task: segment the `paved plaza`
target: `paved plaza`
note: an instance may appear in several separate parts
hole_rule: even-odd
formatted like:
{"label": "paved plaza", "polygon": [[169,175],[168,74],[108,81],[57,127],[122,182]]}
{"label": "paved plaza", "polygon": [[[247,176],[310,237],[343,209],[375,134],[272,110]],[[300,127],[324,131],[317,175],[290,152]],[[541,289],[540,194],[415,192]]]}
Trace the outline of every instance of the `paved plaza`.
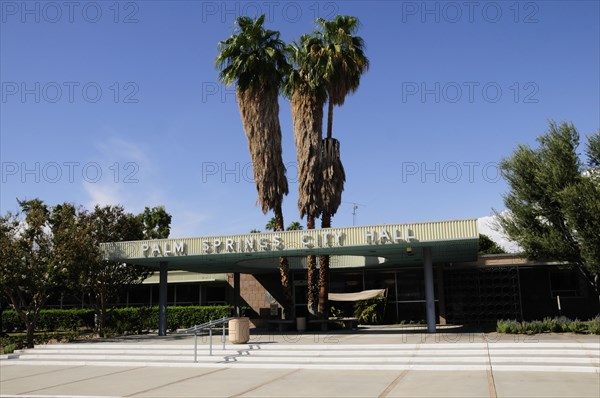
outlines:
{"label": "paved plaza", "polygon": [[0,397],[61,397],[567,397],[600,397],[600,337],[569,334],[522,336],[459,332],[449,329],[432,336],[416,329],[393,327],[362,328],[357,331],[349,332],[293,333],[253,332],[249,344],[222,346],[219,335],[213,336],[213,355],[209,355],[209,338],[198,337],[198,357],[193,361],[194,337],[185,335],[153,336],[133,336],[100,342],[85,342],[41,347],[25,352],[17,359],[0,360]]}

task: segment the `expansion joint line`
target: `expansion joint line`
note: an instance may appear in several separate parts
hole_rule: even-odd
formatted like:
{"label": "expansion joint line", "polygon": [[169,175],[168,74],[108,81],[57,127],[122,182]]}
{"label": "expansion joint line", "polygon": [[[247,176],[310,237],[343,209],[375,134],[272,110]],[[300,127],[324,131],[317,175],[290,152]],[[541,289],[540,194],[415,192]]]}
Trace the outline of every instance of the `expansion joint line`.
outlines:
{"label": "expansion joint line", "polygon": [[300,371],[302,369],[294,369],[294,370],[270,380],[264,382],[250,388],[244,391],[238,393],[229,397],[230,398],[236,398],[241,396],[247,393],[258,389],[264,386],[274,382],[285,378],[291,375]]}
{"label": "expansion joint line", "polygon": [[489,394],[490,398],[497,398],[497,394],[496,390],[492,364],[489,345],[489,341],[486,341],[485,345],[487,353],[488,363],[489,368],[486,370],[488,383]]}

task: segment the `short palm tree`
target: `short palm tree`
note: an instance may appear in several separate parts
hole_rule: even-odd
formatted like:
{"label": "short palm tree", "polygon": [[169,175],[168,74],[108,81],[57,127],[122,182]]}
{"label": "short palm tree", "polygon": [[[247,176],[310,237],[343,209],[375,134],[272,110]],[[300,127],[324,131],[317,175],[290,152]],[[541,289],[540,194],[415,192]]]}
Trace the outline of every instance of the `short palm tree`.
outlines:
{"label": "short palm tree", "polygon": [[[274,211],[276,231],[284,231],[282,207],[283,196],[288,194],[288,185],[285,168],[282,157],[281,132],[279,117],[278,97],[283,77],[289,69],[284,50],[285,44],[280,38],[280,32],[264,29],[265,15],[253,19],[243,16],[237,18],[238,31],[225,40],[220,42],[218,46],[219,53],[215,62],[220,71],[219,79],[228,86],[236,82],[236,94],[244,130],[246,135],[253,165],[253,173],[258,193],[258,203],[265,214],[270,210]],[[287,302],[283,304],[286,310],[291,309],[291,287],[289,281],[289,266],[286,258],[280,257],[281,282]]]}
{"label": "short palm tree", "polygon": [[[321,144],[323,124],[323,108],[327,96],[323,79],[323,43],[317,36],[303,35],[298,42],[287,47],[288,57],[293,67],[289,74],[284,81],[284,92],[290,100],[291,106],[298,167],[298,206],[301,218],[307,216],[307,229],[315,229],[315,220],[322,212],[321,188],[322,184],[322,153]],[[315,254],[307,257],[307,305],[309,313],[315,315],[317,311],[318,296],[317,263]]]}
{"label": "short palm tree", "polygon": [[276,231],[277,226],[277,222],[276,217],[272,217],[269,221],[265,226],[265,229],[269,231]]}
{"label": "short palm tree", "polygon": [[[336,16],[333,20],[328,21],[321,18],[317,19],[318,29],[314,34],[322,40],[326,57],[323,78],[327,87],[328,103],[327,136],[322,143],[322,174],[323,181],[321,191],[323,206],[323,212],[321,222],[321,228],[331,228],[331,217],[335,215],[341,203],[345,179],[345,174],[340,155],[340,142],[332,136],[333,111],[334,105],[343,105],[347,95],[356,91],[359,86],[361,76],[368,70],[369,61],[364,52],[365,44],[362,38],[354,35],[360,24],[358,18],[351,16]],[[319,263],[319,313],[325,315],[327,311],[329,256],[320,256]]]}
{"label": "short palm tree", "polygon": [[298,221],[294,221],[289,224],[286,229],[288,231],[292,231],[303,230],[303,226]]}

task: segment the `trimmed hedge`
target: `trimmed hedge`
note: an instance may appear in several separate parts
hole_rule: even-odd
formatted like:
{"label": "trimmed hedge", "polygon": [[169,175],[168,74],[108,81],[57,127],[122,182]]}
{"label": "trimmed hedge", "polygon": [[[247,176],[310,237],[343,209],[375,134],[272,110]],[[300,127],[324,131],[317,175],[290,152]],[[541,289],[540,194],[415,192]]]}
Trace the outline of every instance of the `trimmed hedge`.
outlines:
{"label": "trimmed hedge", "polygon": [[582,334],[600,334],[600,315],[589,321],[571,320],[564,318],[545,318],[541,321],[521,322],[514,320],[498,320],[496,330],[498,333],[517,334],[525,334],[556,333],[561,333],[566,332]]}
{"label": "trimmed hedge", "polygon": [[[66,310],[54,309],[47,310],[41,310],[40,314],[36,323],[36,330],[45,331],[74,331],[83,328],[94,329],[94,311],[89,309],[70,309]],[[3,330],[8,332],[17,331],[22,331],[26,330],[26,326],[21,321],[15,310],[5,310],[2,314],[2,324]]]}
{"label": "trimmed hedge", "polygon": [[[158,329],[158,307],[130,307],[114,310],[109,316],[106,327],[109,332],[120,334],[140,334],[146,331]],[[182,306],[180,307],[168,307],[167,312],[167,329],[173,331],[178,329],[187,328],[216,319],[231,316],[233,308],[232,306]]]}
{"label": "trimmed hedge", "polygon": [[[109,312],[106,327],[107,331],[117,334],[139,334],[145,331],[158,329],[158,306],[153,307],[132,307],[115,309]],[[86,309],[79,309],[53,310],[42,310],[36,325],[36,331],[75,331],[81,329],[94,329],[94,310]],[[215,319],[231,316],[233,307],[229,306],[187,306],[177,307],[168,307],[167,314],[167,328],[171,330],[186,328]],[[5,310],[2,314],[2,324],[4,331],[10,332],[15,331],[25,331],[25,327],[14,310]]]}

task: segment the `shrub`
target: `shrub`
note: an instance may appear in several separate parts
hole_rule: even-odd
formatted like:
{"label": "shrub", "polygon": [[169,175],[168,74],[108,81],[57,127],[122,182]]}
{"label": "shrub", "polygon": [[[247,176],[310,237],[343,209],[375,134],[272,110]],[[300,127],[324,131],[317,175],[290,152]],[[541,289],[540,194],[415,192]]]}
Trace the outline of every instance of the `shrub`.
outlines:
{"label": "shrub", "polygon": [[[107,329],[110,333],[117,334],[140,334],[146,331],[157,329],[158,325],[158,307],[131,307],[127,308],[122,308],[111,311],[107,320]],[[167,328],[172,331],[183,328],[187,328],[216,319],[231,316],[233,308],[230,306],[186,306],[184,307],[169,307],[167,311]]]}
{"label": "shrub", "polygon": [[333,305],[330,308],[329,312],[331,317],[343,317],[343,311],[340,309],[335,308]]}
{"label": "shrub", "polygon": [[496,330],[498,333],[519,334],[536,334],[548,332],[553,332],[558,333],[562,332],[600,334],[600,315],[590,321],[583,321],[577,320],[572,321],[564,317],[556,318],[545,318],[541,321],[522,322],[518,322],[514,320],[497,320]]}
{"label": "shrub", "polygon": [[10,343],[6,345],[4,345],[2,346],[0,351],[1,351],[0,353],[5,354],[9,354],[14,353],[14,352],[16,348],[15,344]]}
{"label": "shrub", "polygon": [[497,321],[497,325],[496,332],[501,333],[516,334],[520,332],[521,327],[520,323],[515,320],[499,320]]}
{"label": "shrub", "polygon": [[600,314],[593,319],[589,321],[588,322],[588,331],[591,335],[592,334],[600,335]]}
{"label": "shrub", "polygon": [[546,326],[543,321],[533,321],[529,323],[525,329],[525,333],[528,334],[538,334],[550,331],[544,326]]}
{"label": "shrub", "polygon": [[12,310],[4,310],[2,313],[2,326],[4,331],[9,332],[20,330],[24,330],[25,328],[20,319],[16,311]]}
{"label": "shrub", "polygon": [[35,329],[49,331],[66,330],[75,331],[82,327],[93,328],[94,311],[89,309],[71,309],[67,310],[55,309],[49,309],[41,312]]}
{"label": "shrub", "polygon": [[[90,329],[94,327],[94,311],[89,309],[47,309],[41,311],[36,323],[36,329],[46,331],[75,331],[82,327]],[[5,310],[2,314],[2,323],[4,330],[8,332],[19,331],[23,331],[27,328],[22,322],[15,310]]]}
{"label": "shrub", "polygon": [[[128,307],[115,309],[108,313],[106,328],[111,334],[140,334],[146,331],[158,329],[158,307]],[[76,309],[62,310],[50,309],[41,311],[36,326],[36,330],[50,331],[75,331],[83,328],[91,330],[95,328],[94,321],[94,309]],[[229,317],[232,312],[232,306],[188,306],[184,307],[169,307],[167,313],[167,327],[171,330],[189,327],[223,317]],[[25,326],[21,322],[15,310],[7,310],[2,313],[3,328],[8,332],[25,330]]]}
{"label": "shrub", "polygon": [[582,322],[577,319],[573,321],[572,321],[569,326],[570,331],[574,333],[586,333],[588,328],[587,327],[586,323]]}
{"label": "shrub", "polygon": [[357,301],[354,305],[354,317],[357,318],[360,324],[381,324],[383,317],[383,309],[385,304],[385,300],[376,298],[372,299]]}

